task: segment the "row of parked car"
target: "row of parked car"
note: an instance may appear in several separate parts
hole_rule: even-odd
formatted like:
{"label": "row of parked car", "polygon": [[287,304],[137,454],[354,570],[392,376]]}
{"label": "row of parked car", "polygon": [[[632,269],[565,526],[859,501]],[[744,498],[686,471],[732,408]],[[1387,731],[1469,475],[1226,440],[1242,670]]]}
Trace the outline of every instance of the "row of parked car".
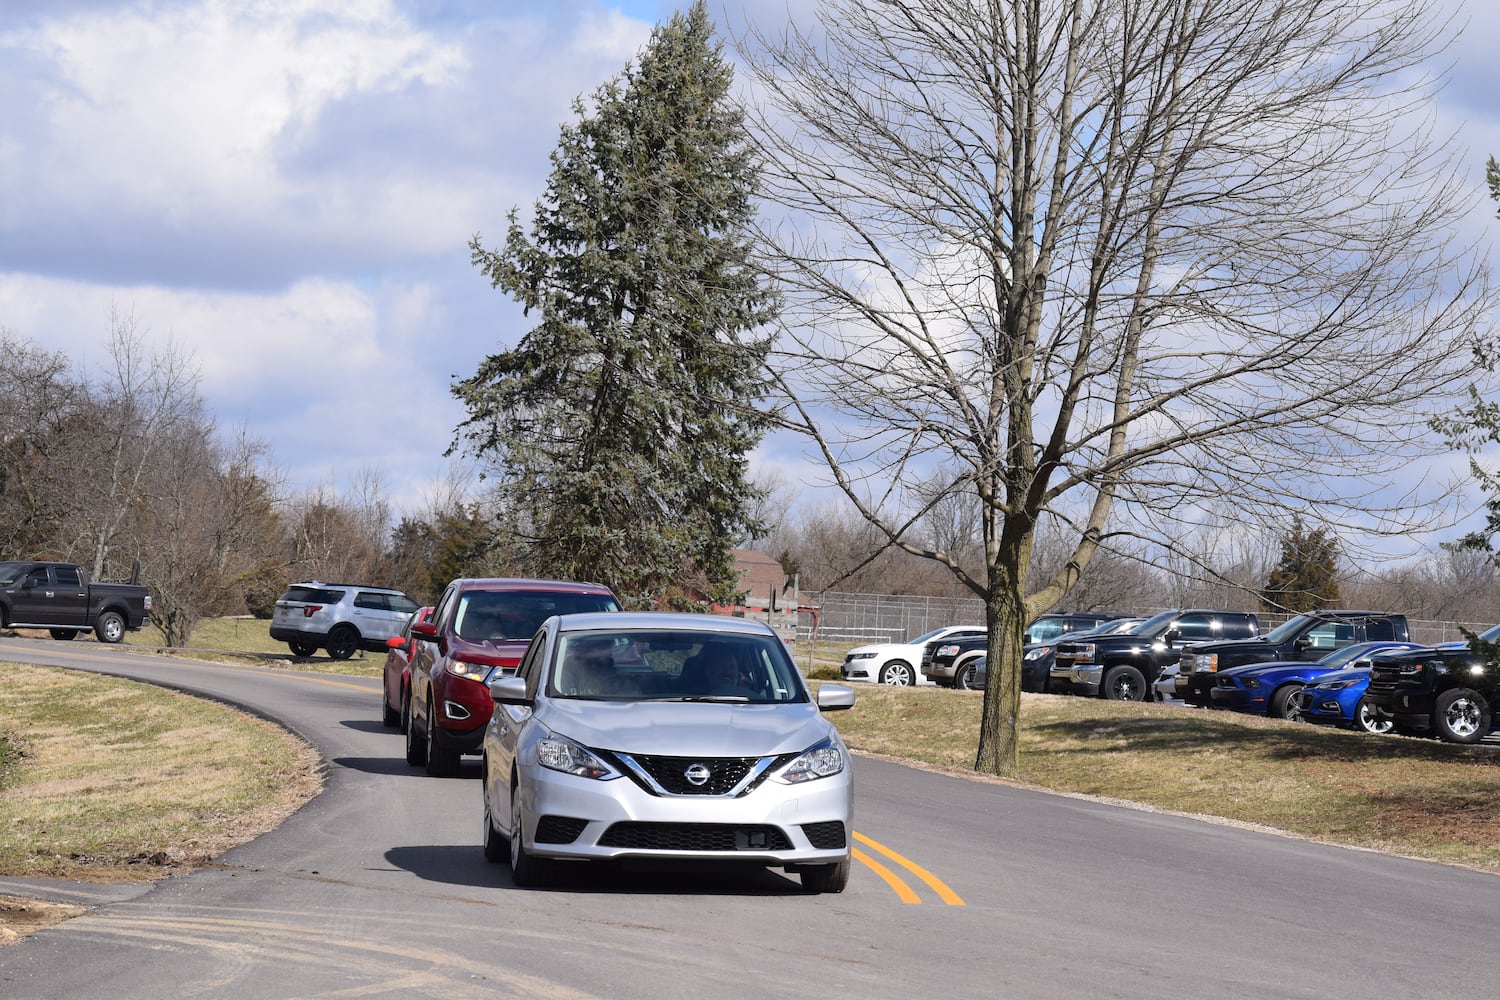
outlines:
{"label": "row of parked car", "polygon": [[271,631],[300,656],[321,647],[334,657],[352,647],[385,649],[380,719],[405,735],[405,761],[430,776],[458,776],[464,755],[482,756],[483,853],[490,861],[507,862],[518,886],[547,882],[558,862],[633,859],[728,862],[780,868],[799,877],[805,892],[841,892],[847,884],[852,856],[852,787],[847,748],[823,713],[853,706],[853,689],[824,684],[813,698],[777,632],[763,622],[713,615],[624,613],[614,593],[599,584],[523,579],[453,580],[433,607],[412,606],[399,624],[368,614],[378,594],[392,599],[399,591],[313,582],[296,585],[279,600]]}
{"label": "row of parked car", "polygon": [[[1248,612],[1192,609],[1167,611],[1148,618],[1075,614],[1043,615],[1027,630],[1021,672],[1022,691],[1073,694],[1123,700],[1179,699],[1187,704],[1346,726],[1372,732],[1430,733],[1450,742],[1478,743],[1499,723],[1491,708],[1500,698],[1500,677],[1494,664],[1462,641],[1433,647],[1411,642],[1406,616],[1387,612],[1347,610],[1314,612],[1296,617],[1262,635],[1257,615]],[[879,644],[851,649],[841,669],[843,678],[892,684],[931,683],[958,688],[983,687],[986,677],[985,632],[973,625],[935,630],[909,644]],[[1478,636],[1482,643],[1500,642],[1500,625]]]}

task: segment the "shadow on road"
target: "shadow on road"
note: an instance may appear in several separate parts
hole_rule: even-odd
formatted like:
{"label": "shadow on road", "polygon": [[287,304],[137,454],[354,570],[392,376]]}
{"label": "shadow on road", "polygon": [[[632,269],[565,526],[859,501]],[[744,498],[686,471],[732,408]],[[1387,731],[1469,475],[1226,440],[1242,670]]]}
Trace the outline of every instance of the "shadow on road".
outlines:
{"label": "shadow on road", "polygon": [[[562,862],[555,864],[550,882],[536,891],[670,895],[716,895],[792,896],[803,895],[799,880],[775,870],[731,862],[673,863],[634,860],[615,862]],[[486,861],[479,844],[468,846],[417,846],[393,848],[385,853],[385,861],[428,881],[457,885],[512,888],[508,866]]]}

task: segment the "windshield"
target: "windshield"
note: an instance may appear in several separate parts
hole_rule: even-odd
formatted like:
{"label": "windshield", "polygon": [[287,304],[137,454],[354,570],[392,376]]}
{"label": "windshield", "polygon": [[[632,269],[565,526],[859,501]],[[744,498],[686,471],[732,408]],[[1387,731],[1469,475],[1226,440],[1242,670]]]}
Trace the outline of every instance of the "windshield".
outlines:
{"label": "windshield", "polygon": [[1278,644],[1288,641],[1292,638],[1312,621],[1319,620],[1310,615],[1299,615],[1274,629],[1265,636],[1265,641],[1274,644]]}
{"label": "windshield", "polygon": [[549,693],[556,697],[624,701],[722,701],[764,704],[808,701],[798,670],[779,641],[770,636],[695,632],[678,629],[563,633],[548,683]]}
{"label": "windshield", "polygon": [[947,627],[940,627],[929,631],[909,641],[912,644],[922,644],[935,639],[947,631]]}
{"label": "windshield", "polygon": [[1130,630],[1128,634],[1151,638],[1155,638],[1175,623],[1179,615],[1177,611],[1169,611],[1160,613],[1147,619],[1139,624],[1135,629]]}
{"label": "windshield", "polygon": [[454,618],[454,630],[459,637],[472,642],[515,640],[530,640],[546,619],[554,615],[595,612],[613,612],[621,609],[610,595],[573,593],[470,590],[462,593]]}
{"label": "windshield", "polygon": [[1389,648],[1389,643],[1358,643],[1333,652],[1319,660],[1320,665],[1331,668],[1341,668],[1363,657],[1368,657],[1372,651]]}

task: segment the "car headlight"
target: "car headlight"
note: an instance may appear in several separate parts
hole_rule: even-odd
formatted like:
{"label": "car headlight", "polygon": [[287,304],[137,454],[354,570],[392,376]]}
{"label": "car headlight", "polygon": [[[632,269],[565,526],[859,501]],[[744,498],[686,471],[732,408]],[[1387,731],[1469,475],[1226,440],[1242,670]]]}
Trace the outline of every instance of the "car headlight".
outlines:
{"label": "car headlight", "polygon": [[471,663],[466,661],[456,659],[449,662],[446,669],[450,675],[482,683],[486,681],[488,675],[493,666],[488,664]]}
{"label": "car headlight", "polygon": [[934,656],[947,657],[955,656],[960,649],[955,643],[938,647]]}
{"label": "car headlight", "polygon": [[852,660],[866,659],[873,658],[876,654],[873,652],[852,652],[848,654],[847,659]]}
{"label": "car headlight", "polygon": [[1043,658],[1051,652],[1051,646],[1045,646],[1026,651],[1024,655],[1024,660],[1031,661]]}
{"label": "car headlight", "polygon": [[1246,688],[1259,688],[1261,685],[1261,681],[1254,678],[1245,678],[1241,681]]}
{"label": "car headlight", "polygon": [[1334,691],[1343,690],[1362,682],[1359,680],[1352,680],[1343,680],[1317,685],[1318,691]]}
{"label": "car headlight", "polygon": [[774,776],[774,780],[788,784],[798,784],[839,774],[845,768],[845,756],[842,747],[830,736],[802,753],[793,761]]}
{"label": "car headlight", "polygon": [[620,772],[606,763],[584,746],[568,738],[553,734],[538,741],[535,746],[537,761],[540,765],[552,770],[598,780],[610,780],[622,776]]}

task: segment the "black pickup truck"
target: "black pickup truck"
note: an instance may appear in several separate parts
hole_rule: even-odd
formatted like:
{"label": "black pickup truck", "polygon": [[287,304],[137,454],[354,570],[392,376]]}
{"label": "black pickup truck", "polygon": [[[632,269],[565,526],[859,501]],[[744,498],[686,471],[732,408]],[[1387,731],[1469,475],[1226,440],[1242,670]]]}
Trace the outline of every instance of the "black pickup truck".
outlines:
{"label": "black pickup truck", "polygon": [[1325,610],[1299,615],[1261,637],[1231,641],[1196,643],[1181,656],[1173,682],[1176,696],[1191,704],[1206,706],[1211,704],[1216,671],[1251,663],[1317,660],[1331,652],[1359,642],[1372,641],[1409,641],[1408,623],[1404,615],[1373,611]]}
{"label": "black pickup truck", "polygon": [[81,632],[93,631],[100,642],[119,643],[127,630],[138,630],[150,622],[151,596],[146,587],[133,584],[91,583],[82,567],[65,563],[26,561],[0,561],[0,628],[28,628],[47,629],[55,640],[73,639]]}
{"label": "black pickup truck", "polygon": [[1500,701],[1500,667],[1488,656],[1459,645],[1396,651],[1373,656],[1370,680],[1363,699],[1378,716],[1392,719],[1397,730],[1404,733],[1429,732],[1446,742],[1469,744],[1481,742],[1496,724],[1495,707]]}
{"label": "black pickup truck", "polygon": [[1255,613],[1206,609],[1185,609],[1158,613],[1124,634],[1081,637],[1074,641],[1065,637],[1056,644],[1049,680],[1050,691],[1119,700],[1154,700],[1153,683],[1161,671],[1174,667],[1185,646],[1219,639],[1251,637],[1259,633],[1259,621]]}

